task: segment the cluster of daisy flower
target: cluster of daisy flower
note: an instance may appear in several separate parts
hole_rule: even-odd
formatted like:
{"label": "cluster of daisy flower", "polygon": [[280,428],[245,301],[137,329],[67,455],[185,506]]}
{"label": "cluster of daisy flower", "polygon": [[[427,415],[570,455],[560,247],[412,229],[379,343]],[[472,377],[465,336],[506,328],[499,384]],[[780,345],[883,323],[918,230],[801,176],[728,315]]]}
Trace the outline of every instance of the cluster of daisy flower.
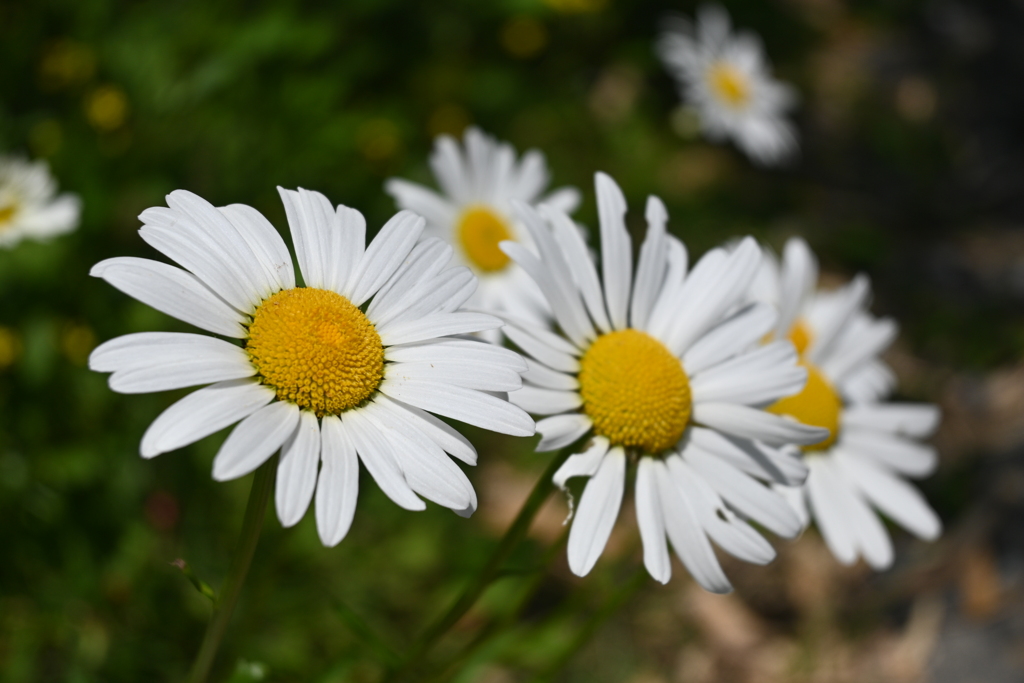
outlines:
{"label": "cluster of daisy flower", "polygon": [[11,248],[25,239],[42,240],[69,232],[77,227],[81,206],[80,198],[71,194],[57,194],[56,182],[50,173],[47,164],[42,161],[31,162],[18,157],[0,155],[0,248]]}

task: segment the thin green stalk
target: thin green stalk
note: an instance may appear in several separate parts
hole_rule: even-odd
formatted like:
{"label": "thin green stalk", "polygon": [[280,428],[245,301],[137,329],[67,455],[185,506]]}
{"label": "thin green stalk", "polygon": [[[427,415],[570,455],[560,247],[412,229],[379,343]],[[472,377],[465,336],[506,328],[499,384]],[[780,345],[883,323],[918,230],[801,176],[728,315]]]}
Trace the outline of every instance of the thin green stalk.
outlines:
{"label": "thin green stalk", "polygon": [[263,525],[266,508],[274,483],[277,461],[274,456],[257,469],[253,479],[238,544],[230,566],[225,583],[215,604],[212,616],[188,678],[188,683],[205,683],[232,615],[248,572]]}
{"label": "thin green stalk", "polygon": [[547,683],[555,680],[555,678],[575,655],[586,645],[597,631],[610,617],[614,615],[629,598],[646,583],[647,576],[645,570],[641,568],[600,608],[577,633],[569,644],[545,670],[534,678],[535,683]]}
{"label": "thin green stalk", "polygon": [[503,564],[526,535],[534,518],[554,487],[552,477],[559,467],[576,449],[576,444],[572,444],[559,452],[551,461],[537,482],[511,525],[486,563],[445,613],[426,629],[412,646],[403,664],[392,672],[386,680],[393,683],[407,679],[421,667],[424,659],[436,644],[468,611],[497,576]]}

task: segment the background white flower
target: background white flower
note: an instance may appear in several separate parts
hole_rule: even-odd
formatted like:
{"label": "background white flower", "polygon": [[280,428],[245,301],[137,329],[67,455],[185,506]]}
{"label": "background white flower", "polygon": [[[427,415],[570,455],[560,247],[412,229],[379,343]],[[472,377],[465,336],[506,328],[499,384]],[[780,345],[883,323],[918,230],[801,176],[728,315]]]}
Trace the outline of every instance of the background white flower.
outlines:
{"label": "background white flower", "polygon": [[214,479],[232,480],[253,471],[280,449],[275,499],[279,518],[288,527],[302,518],[316,491],[316,521],[323,544],[336,545],[349,530],[357,497],[359,461],[391,499],[408,510],[424,509],[421,496],[466,515],[476,508],[476,495],[468,479],[446,454],[474,465],[476,450],[462,435],[430,412],[507,434],[531,435],[534,423],[523,411],[490,393],[517,389],[525,362],[514,352],[450,335],[474,333],[501,325],[497,317],[458,310],[475,289],[475,278],[465,267],[445,268],[453,250],[436,238],[420,240],[424,219],[408,211],[397,213],[365,247],[365,219],[356,209],[332,205],[318,192],[280,190],[305,287],[297,286],[290,253],[276,229],[257,211],[243,204],[217,208],[194,194],[179,190],[167,196],[168,208],[151,208],[142,213],[142,238],[185,269],[146,259],[122,257],[101,261],[90,272],[144,303],[214,334],[245,341],[243,346],[207,335],[172,333],[134,333],[107,342],[92,352],[90,368],[111,374],[110,385],[116,392],[141,393],[210,384],[173,404],[152,423],[142,439],[141,454],[147,458],[185,446],[239,421],[213,460]]}
{"label": "background white flower", "polygon": [[876,318],[867,312],[870,290],[867,278],[860,275],[844,287],[830,292],[817,290],[818,268],[814,255],[803,240],[793,238],[786,244],[781,265],[767,252],[754,291],[755,298],[776,302],[780,313],[774,336],[793,340],[810,375],[802,393],[779,401],[771,410],[830,430],[830,436],[824,443],[803,447],[810,472],[804,487],[787,492],[787,497],[808,524],[812,515],[832,552],[842,563],[851,564],[861,555],[876,570],[893,564],[892,541],[872,507],[921,538],[933,541],[941,532],[941,522],[920,493],[903,479],[928,476],[938,463],[935,448],[917,441],[929,437],[939,425],[940,413],[935,405],[883,401],[895,386],[894,373],[878,358],[898,334],[894,321]]}
{"label": "background white flower", "polygon": [[529,150],[519,160],[513,147],[470,127],[465,133],[462,147],[449,135],[437,137],[430,162],[442,194],[418,184],[396,178],[388,179],[385,188],[401,208],[414,211],[427,219],[427,233],[441,238],[455,246],[457,260],[472,269],[480,281],[479,289],[468,305],[489,312],[503,311],[540,322],[549,318],[546,302],[534,283],[497,246],[506,239],[529,244],[529,235],[515,219],[511,203],[519,201],[532,205],[541,201],[571,213],[579,203],[577,189],[565,187],[544,195],[550,180],[544,155],[536,150]]}
{"label": "background white flower", "polygon": [[737,558],[763,564],[775,557],[773,547],[745,521],[748,517],[780,535],[793,536],[802,528],[798,518],[783,499],[760,481],[799,483],[806,473],[794,451],[776,446],[820,441],[826,432],[760,411],[759,407],[799,390],[807,377],[790,342],[759,345],[776,320],[772,306],[761,304],[741,305],[757,269],[760,251],[749,237],[731,255],[721,248],[710,251],[689,274],[685,246],[666,232],[667,214],[661,201],[651,196],[646,209],[648,228],[635,276],[632,271],[632,247],[625,223],[626,204],[620,189],[608,175],[596,174],[602,253],[601,280],[579,233],[566,214],[550,206],[516,208],[538,248],[539,256],[517,243],[505,242],[501,246],[538,284],[548,300],[562,335],[517,319],[509,319],[503,332],[528,355],[524,386],[509,399],[534,414],[549,416],[536,425],[543,437],[537,449],[549,450],[569,445],[589,434],[594,437],[554,475],[559,486],[575,475],[589,477],[570,532],[568,547],[569,566],[577,575],[587,575],[603,551],[623,500],[628,462],[638,462],[635,502],[647,569],[657,581],[668,582],[671,572],[666,536],[689,571],[706,589],[723,593],[731,588],[714,554],[708,537]]}
{"label": "background white flower", "polygon": [[798,147],[796,130],[784,115],[797,101],[792,87],[772,79],[759,37],[747,32],[732,34],[729,15],[720,5],[703,6],[698,12],[696,27],[681,17],[671,17],[657,43],[657,51],[667,68],[678,81],[684,101],[696,111],[704,134],[715,141],[730,138],[755,162],[767,165],[779,163],[795,153]]}
{"label": "background white flower", "polygon": [[57,185],[45,161],[31,161],[3,155],[0,159],[0,247],[11,248],[23,239],[44,239],[72,231],[78,226],[81,202],[77,196],[69,193],[57,195]]}

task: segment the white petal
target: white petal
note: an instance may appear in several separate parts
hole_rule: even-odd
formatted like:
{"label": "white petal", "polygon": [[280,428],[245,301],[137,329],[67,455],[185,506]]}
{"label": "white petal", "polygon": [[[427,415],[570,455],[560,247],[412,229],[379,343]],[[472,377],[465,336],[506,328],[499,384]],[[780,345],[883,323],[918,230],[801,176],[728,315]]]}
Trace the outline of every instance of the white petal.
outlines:
{"label": "white petal", "polygon": [[380,326],[388,322],[408,307],[410,301],[409,297],[422,288],[422,283],[428,281],[443,270],[453,255],[453,248],[437,237],[427,237],[415,245],[398,271],[377,291],[366,310],[366,315],[375,325]]}
{"label": "white petal", "polygon": [[347,295],[352,278],[352,274],[362,258],[365,250],[366,221],[362,213],[352,208],[339,204],[335,210],[333,220],[335,234],[332,243],[333,254],[328,255],[329,276],[326,284],[331,290],[343,295]]}
{"label": "white petal", "polygon": [[733,588],[725,575],[703,530],[696,515],[680,489],[676,486],[664,462],[655,460],[654,465],[656,470],[654,478],[657,483],[667,535],[677,555],[698,583],[707,590],[717,593],[727,593]]}
{"label": "white petal", "polygon": [[834,383],[841,383],[844,377],[881,353],[894,341],[897,335],[897,326],[892,320],[884,319],[863,326],[852,343],[836,344],[834,352],[821,364],[820,371]]}
{"label": "white petal", "polygon": [[603,437],[595,437],[581,453],[571,455],[560,467],[552,477],[552,481],[560,488],[565,490],[568,479],[579,476],[590,477],[596,473],[610,447],[608,440]]}
{"label": "white petal", "polygon": [[459,311],[450,313],[434,313],[417,319],[409,320],[395,325],[380,335],[382,343],[386,346],[405,344],[457,334],[470,334],[486,330],[501,328],[502,320],[488,314]]}
{"label": "white petal", "polygon": [[173,404],[154,420],[143,436],[140,449],[142,457],[149,458],[188,445],[251,415],[274,399],[274,391],[252,380],[244,379],[217,383],[192,393]]}
{"label": "white petal", "polygon": [[435,145],[429,161],[437,181],[446,194],[456,201],[460,205],[471,199],[472,189],[467,169],[457,143],[454,139],[447,135],[442,135],[435,138]]}
{"label": "white petal", "polygon": [[408,380],[386,377],[380,386],[380,391],[391,398],[408,403],[425,410],[486,429],[515,436],[530,436],[536,432],[533,420],[519,408],[486,393],[442,383],[420,380]]}
{"label": "white petal", "polygon": [[667,265],[666,252],[666,224],[668,217],[666,209],[660,199],[649,195],[645,213],[648,227],[645,239],[641,247],[629,316],[631,327],[638,329],[646,329],[649,317],[664,277]]}
{"label": "white petal", "polygon": [[911,477],[925,477],[933,472],[937,464],[937,453],[934,447],[914,442],[894,435],[865,429],[848,427],[841,430],[839,439],[835,447],[869,458],[884,466]]}
{"label": "white petal", "polygon": [[475,465],[477,461],[477,454],[475,448],[468,439],[454,428],[433,415],[413,406],[401,402],[384,395],[379,395],[374,402],[393,419],[406,422],[424,434],[445,451],[454,457],[470,465]]}
{"label": "white petal", "polygon": [[238,232],[247,243],[262,266],[264,270],[269,291],[277,291],[296,287],[291,256],[283,239],[270,222],[258,210],[243,204],[234,204],[223,207],[219,207],[219,211],[235,226]]}
{"label": "white petal", "polygon": [[356,450],[347,435],[342,421],[337,416],[325,416],[322,421],[321,434],[321,468],[317,485],[315,507],[318,533],[323,544],[328,547],[336,546],[347,534],[351,525],[358,496],[359,472]]}
{"label": "white petal", "polygon": [[859,549],[870,566],[878,571],[891,565],[893,558],[893,551],[891,541],[881,522],[860,495],[852,483],[843,477],[843,473],[834,458],[823,457],[818,469],[826,474],[833,482],[831,492],[840,508],[849,528],[853,531]]}
{"label": "white petal", "polygon": [[90,271],[90,276],[102,278],[119,290],[159,311],[205,330],[230,337],[245,338],[248,331],[242,326],[248,322],[248,318],[219,297],[193,275],[179,268],[151,260],[131,257],[119,257],[98,262]]}
{"label": "white petal", "polygon": [[845,475],[855,483],[863,496],[882,512],[919,537],[926,540],[934,540],[941,534],[942,526],[941,521],[919,492],[905,481],[867,460],[846,453],[836,452],[834,458]]}
{"label": "white petal", "polygon": [[778,535],[788,538],[796,537],[802,530],[802,526],[798,517],[785,500],[760,483],[733,467],[727,462],[692,444],[682,453],[685,460],[733,507],[741,513],[761,524]]}
{"label": "white petal", "polygon": [[408,211],[401,211],[386,223],[368,247],[351,274],[346,290],[352,293],[349,297],[354,305],[360,306],[382,286],[399,268],[421,235],[425,222],[423,218]]}
{"label": "white petal", "polygon": [[579,383],[576,377],[553,370],[534,360],[527,361],[529,367],[527,371],[522,374],[522,378],[535,386],[551,389],[567,391],[575,391],[579,389]]}
{"label": "white petal", "polygon": [[447,200],[432,190],[421,185],[397,178],[391,178],[385,182],[385,191],[394,198],[400,209],[406,209],[414,212],[424,217],[430,223],[438,227],[446,227],[454,223],[456,216],[456,208]]}
{"label": "white petal", "polygon": [[602,270],[606,304],[612,326],[616,329],[623,329],[627,327],[627,309],[629,304],[632,273],[632,248],[630,238],[625,225],[626,201],[620,189],[608,175],[599,172],[594,175],[597,198],[601,238]]}
{"label": "white petal", "polygon": [[545,452],[559,449],[571,444],[584,435],[592,426],[592,422],[587,416],[580,414],[569,414],[567,415],[558,415],[538,421],[536,427],[538,433],[542,434],[542,439],[534,449],[538,452]]}
{"label": "white petal", "polygon": [[562,372],[575,373],[579,371],[579,361],[573,356],[551,346],[522,330],[516,325],[510,322],[501,331],[524,352],[546,366]]}
{"label": "white petal", "polygon": [[509,394],[509,401],[528,412],[539,415],[551,415],[565,412],[579,408],[583,404],[579,392],[561,391],[528,386],[523,386],[522,388]]}
{"label": "white petal", "polygon": [[764,405],[783,397],[799,393],[807,381],[807,369],[796,364],[797,354],[790,341],[775,341],[712,367],[691,379],[691,391],[694,402],[712,402],[735,403],[746,405]]}
{"label": "white petal", "polygon": [[425,509],[426,505],[413,491],[407,482],[391,444],[379,431],[376,425],[367,420],[359,409],[345,412],[343,424],[346,433],[355,448],[360,459],[376,483],[387,496],[402,508],[415,511]]}
{"label": "white petal", "polygon": [[831,347],[845,326],[856,312],[865,305],[870,293],[870,287],[867,277],[863,275],[858,275],[846,286],[835,295],[836,299],[819,321],[814,326],[814,335],[808,348],[805,353],[809,361],[820,366],[828,356]]}
{"label": "white petal", "polygon": [[667,253],[666,257],[667,263],[666,271],[661,286],[651,310],[645,328],[654,338],[663,339],[674,325],[678,312],[676,308],[676,302],[684,283],[688,266],[688,255],[685,245],[672,235],[666,235],[665,239]]}
{"label": "white petal", "polygon": [[278,187],[290,229],[298,263],[306,287],[323,288],[327,287],[329,265],[327,260],[332,251],[331,216],[333,212],[330,203],[322,194],[301,189],[294,191]]}
{"label": "white petal", "polygon": [[693,420],[698,423],[732,435],[760,440],[770,445],[780,446],[790,444],[804,445],[818,443],[828,437],[828,430],[804,425],[793,420],[778,416],[750,407],[728,403],[695,403],[692,412]]}
{"label": "white petal", "polygon": [[568,538],[568,560],[571,571],[578,576],[584,576],[588,574],[602,553],[609,537],[620,509],[624,491],[626,458],[621,448],[613,448],[604,457],[595,475],[589,480],[583,493]]}
{"label": "white petal", "polygon": [[316,415],[307,411],[301,411],[298,426],[282,447],[275,486],[275,503],[278,517],[284,527],[293,526],[303,517],[312,499],[317,480],[317,467],[320,459],[321,447],[320,429]]}
{"label": "white petal", "polygon": [[385,349],[385,359],[392,362],[406,362],[463,361],[475,363],[487,363],[523,373],[529,368],[524,358],[514,351],[481,341],[470,339],[454,339],[447,338],[405,345],[391,346]]}
{"label": "white petal", "polygon": [[779,313],[775,336],[780,339],[786,338],[817,283],[818,277],[818,265],[816,259],[804,240],[798,237],[789,238],[784,248],[780,276]]}
{"label": "white petal", "polygon": [[689,376],[695,376],[707,369],[751,348],[761,340],[771,329],[776,317],[775,309],[768,304],[758,303],[750,303],[713,328],[690,347],[683,356],[683,364]]}
{"label": "white petal", "polygon": [[111,389],[123,393],[147,393],[248,377],[256,374],[256,370],[243,349],[226,341],[202,335],[152,332],[127,335],[108,341],[95,349],[89,357],[90,369],[102,372],[114,371],[110,381]]}
{"label": "white petal", "polygon": [[664,585],[671,577],[671,564],[669,555],[661,502],[656,479],[657,474],[653,458],[641,457],[638,467],[636,483],[635,502],[637,519],[642,542],[645,566],[652,577]]}
{"label": "white petal", "polygon": [[697,517],[704,531],[725,551],[745,561],[757,564],[767,564],[775,558],[775,551],[769,543],[727,507],[711,485],[698,473],[679,457],[668,457],[666,463],[676,485],[683,493]]}
{"label": "white petal", "polygon": [[295,430],[299,419],[299,409],[295,404],[278,401],[265,406],[243,420],[237,425],[222,445],[214,459],[213,466],[213,478],[218,481],[227,481],[243,476],[253,471],[261,465],[282,446]]}
{"label": "white petal", "polygon": [[581,200],[580,191],[573,187],[563,187],[552,191],[538,202],[539,205],[546,205],[564,213],[569,214],[576,210]]}
{"label": "white petal", "polygon": [[846,565],[852,565],[857,559],[857,545],[855,533],[851,527],[853,520],[847,519],[842,506],[835,491],[841,484],[833,477],[831,472],[822,467],[824,458],[812,458],[808,463],[810,470],[806,485],[809,504],[818,527],[829,548],[838,561]]}
{"label": "white petal", "polygon": [[894,434],[915,438],[926,438],[933,434],[939,423],[941,415],[938,406],[932,404],[894,403],[865,404],[853,405],[844,409],[842,417],[843,428],[860,428],[872,430],[890,432]]}
{"label": "white petal", "polygon": [[462,267],[455,267],[447,270],[423,283],[421,288],[413,295],[408,296],[404,308],[385,324],[376,324],[379,333],[384,334],[390,329],[405,322],[416,320],[433,313],[438,312],[447,301],[471,284],[474,291],[477,280],[468,268]]}
{"label": "white petal", "polygon": [[588,311],[593,321],[602,332],[610,332],[612,328],[605,309],[604,298],[593,261],[579,228],[564,212],[551,211],[546,214],[553,227],[555,239],[559,244],[568,264],[574,280],[581,294]]}
{"label": "white petal", "polygon": [[693,426],[688,432],[689,441],[699,447],[730,463],[734,467],[759,479],[784,485],[798,486],[805,481],[808,471],[799,450],[793,446],[780,449],[772,448],[764,444],[744,438],[731,437],[711,429]]}
{"label": "white petal", "polygon": [[394,363],[388,366],[388,376],[402,379],[435,381],[478,390],[508,392],[517,390],[523,385],[519,373],[508,368],[486,363],[444,361],[422,362]]}

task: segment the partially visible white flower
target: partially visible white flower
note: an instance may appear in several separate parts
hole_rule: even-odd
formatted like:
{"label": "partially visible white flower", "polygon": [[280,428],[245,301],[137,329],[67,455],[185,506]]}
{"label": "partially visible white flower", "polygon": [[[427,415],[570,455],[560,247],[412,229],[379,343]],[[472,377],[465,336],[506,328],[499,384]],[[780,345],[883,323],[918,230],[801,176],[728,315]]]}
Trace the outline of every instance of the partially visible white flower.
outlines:
{"label": "partially visible white flower", "polygon": [[710,540],[740,559],[764,565],[776,555],[773,548],[746,520],[751,519],[779,535],[794,536],[802,527],[791,507],[762,482],[801,483],[806,474],[794,448],[779,448],[784,444],[815,443],[827,432],[764,412],[760,407],[801,389],[807,376],[788,341],[759,345],[776,321],[773,307],[763,304],[742,305],[761,256],[754,240],[745,239],[732,254],[718,248],[705,255],[689,273],[686,247],[666,232],[667,212],[659,199],[650,196],[646,211],[648,227],[634,275],[632,244],[625,224],[626,202],[612,178],[600,173],[595,176],[601,239],[601,277],[576,227],[565,213],[547,205],[535,210],[521,203],[516,209],[537,246],[537,254],[514,242],[500,245],[538,284],[550,303],[559,333],[510,317],[503,332],[528,355],[523,389],[509,393],[510,401],[543,418],[536,427],[543,437],[537,449],[553,451],[590,435],[581,452],[570,456],[554,477],[560,487],[571,477],[588,477],[568,539],[569,566],[576,575],[587,575],[601,555],[622,505],[629,463],[637,464],[635,503],[647,570],[660,583],[672,577],[667,538],[691,574],[708,590],[722,593],[732,588],[715,556]]}
{"label": "partially visible white flower", "polygon": [[519,241],[532,249],[529,235],[515,218],[511,203],[518,201],[531,205],[543,202],[570,213],[578,206],[579,194],[575,188],[564,187],[545,195],[550,176],[543,154],[536,150],[527,151],[518,161],[514,148],[470,126],[465,133],[462,147],[451,136],[443,135],[436,139],[430,163],[442,192],[438,193],[424,186],[397,178],[389,179],[384,187],[401,208],[414,211],[427,219],[426,233],[454,245],[457,259],[477,275],[481,286],[467,305],[490,313],[505,312],[542,323],[550,317],[547,305],[534,282],[499,249],[499,243],[506,240]]}
{"label": "partially visible white flower", "polygon": [[918,491],[903,479],[928,476],[938,463],[935,448],[919,442],[934,433],[941,415],[935,405],[884,401],[896,385],[893,373],[878,357],[894,340],[898,330],[893,320],[876,318],[867,312],[870,290],[866,276],[860,276],[836,291],[817,291],[818,266],[814,255],[803,240],[795,238],[786,243],[781,264],[767,252],[754,291],[755,298],[777,304],[780,315],[773,335],[792,340],[810,374],[803,392],[783,399],[769,409],[830,431],[827,441],[802,448],[810,471],[806,484],[786,496],[806,520],[814,519],[832,552],[842,563],[851,564],[861,555],[875,569],[885,569],[894,561],[891,539],[872,507],[922,539],[933,540],[941,533],[941,521]]}
{"label": "partially visible white flower", "polygon": [[657,41],[657,51],[671,73],[678,80],[683,99],[697,112],[703,134],[716,141],[730,138],[755,162],[766,165],[776,164],[793,155],[798,149],[796,130],[784,115],[795,105],[796,95],[791,87],[772,78],[758,36],[747,32],[732,34],[729,15],[722,6],[712,5],[699,9],[695,28],[683,18],[671,19]]}
{"label": "partially visible white flower", "polygon": [[321,193],[280,189],[304,286],[297,286],[290,251],[274,227],[256,209],[240,204],[217,208],[190,192],[176,191],[167,196],[168,207],[148,208],[142,215],[141,238],[185,269],[146,259],[119,256],[96,264],[91,272],[141,302],[216,335],[242,341],[242,345],[207,335],[152,332],[125,335],[100,345],[89,358],[92,370],[112,373],[110,387],[121,393],[145,393],[209,384],[171,405],[150,425],[142,439],[141,453],[146,459],[187,445],[238,422],[213,461],[213,478],[220,481],[238,478],[256,469],[280,449],[275,498],[279,518],[285,527],[298,523],[315,497],[316,522],[324,545],[336,545],[348,532],[356,505],[360,461],[387,496],[404,509],[425,509],[421,496],[465,515],[474,511],[478,500],[470,482],[448,455],[475,465],[476,451],[462,435],[431,412],[505,434],[532,435],[534,422],[520,409],[492,394],[518,389],[526,363],[512,351],[455,336],[499,327],[499,318],[459,310],[477,284],[465,267],[446,268],[453,250],[435,237],[420,241],[424,219],[406,210],[396,214],[367,246],[364,216],[352,208],[332,205]]}
{"label": "partially visible white flower", "polygon": [[57,185],[45,161],[31,162],[21,158],[2,156],[0,160],[0,248],[11,248],[24,239],[43,239],[73,231],[78,225],[81,206],[78,196],[68,193],[57,195]]}

